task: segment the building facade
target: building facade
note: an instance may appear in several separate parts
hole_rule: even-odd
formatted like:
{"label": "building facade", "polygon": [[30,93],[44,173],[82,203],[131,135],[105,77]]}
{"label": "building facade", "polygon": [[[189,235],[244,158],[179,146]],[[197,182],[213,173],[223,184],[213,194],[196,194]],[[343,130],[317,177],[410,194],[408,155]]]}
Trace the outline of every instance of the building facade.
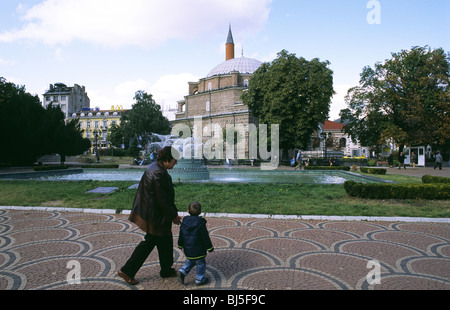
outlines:
{"label": "building facade", "polygon": [[[353,142],[350,136],[344,132],[344,124],[328,120],[320,124],[318,130],[312,134],[309,147],[304,153],[316,158],[327,157],[331,154],[334,156],[340,154],[345,157],[365,158],[369,158],[369,147],[361,146],[359,142]],[[324,154],[328,152],[328,155]]]}
{"label": "building facade", "polygon": [[[214,131],[218,128],[225,130],[227,125],[243,125],[256,124],[257,120],[251,113],[247,105],[243,104],[241,96],[248,87],[253,73],[263,64],[259,60],[243,57],[235,58],[235,46],[230,26],[225,47],[226,54],[225,61],[221,63],[214,68],[203,78],[196,82],[188,82],[188,93],[183,100],[178,101],[178,109],[175,115],[175,120],[171,122],[174,127],[177,124],[186,124],[194,131],[194,122],[197,124],[201,123],[202,129],[202,135],[205,139],[216,134]],[[246,148],[248,151],[248,144]]]}
{"label": "building facade", "polygon": [[90,100],[84,86],[80,86],[76,84],[72,87],[68,87],[68,86],[62,83],[57,83],[53,84],[50,84],[49,89],[43,95],[43,105],[46,109],[49,104],[57,105],[61,107],[61,109],[65,115],[66,120],[74,113],[90,108]]}
{"label": "building facade", "polygon": [[102,149],[106,149],[110,147],[110,142],[108,138],[112,125],[120,126],[120,119],[122,114],[127,111],[122,109],[119,105],[118,107],[112,107],[111,110],[103,110],[86,108],[77,113],[72,113],[68,120],[77,119],[79,120],[80,127],[83,131],[83,137],[91,140],[91,153],[95,153],[95,148]]}

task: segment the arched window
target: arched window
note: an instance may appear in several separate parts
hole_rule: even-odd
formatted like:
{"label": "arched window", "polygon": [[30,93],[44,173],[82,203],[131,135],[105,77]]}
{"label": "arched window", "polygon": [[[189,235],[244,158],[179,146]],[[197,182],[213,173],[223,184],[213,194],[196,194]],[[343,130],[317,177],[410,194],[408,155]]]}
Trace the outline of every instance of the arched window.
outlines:
{"label": "arched window", "polygon": [[212,89],[212,84],[210,81],[208,84],[208,91],[211,91]]}

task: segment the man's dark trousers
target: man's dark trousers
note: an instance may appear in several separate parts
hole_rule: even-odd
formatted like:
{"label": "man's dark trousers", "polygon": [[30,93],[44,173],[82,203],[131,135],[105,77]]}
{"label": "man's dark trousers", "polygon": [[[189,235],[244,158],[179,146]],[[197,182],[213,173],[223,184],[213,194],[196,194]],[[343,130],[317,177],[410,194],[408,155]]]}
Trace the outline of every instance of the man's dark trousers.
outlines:
{"label": "man's dark trousers", "polygon": [[161,269],[161,275],[168,272],[171,268],[173,264],[173,239],[172,235],[166,236],[156,236],[149,234],[145,234],[145,240],[138,244],[131,256],[125,264],[121,269],[121,271],[130,277],[134,278],[139,269],[140,269],[156,245],[158,252]]}

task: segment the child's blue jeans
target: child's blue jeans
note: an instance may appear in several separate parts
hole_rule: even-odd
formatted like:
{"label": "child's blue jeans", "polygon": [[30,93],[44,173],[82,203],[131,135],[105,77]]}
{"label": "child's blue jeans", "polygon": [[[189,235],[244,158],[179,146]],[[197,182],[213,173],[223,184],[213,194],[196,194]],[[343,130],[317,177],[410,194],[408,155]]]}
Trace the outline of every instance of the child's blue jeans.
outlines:
{"label": "child's blue jeans", "polygon": [[206,263],[205,258],[202,258],[198,259],[187,259],[187,260],[184,265],[179,271],[183,273],[186,277],[188,274],[195,265],[196,267],[196,283],[198,284],[204,281],[206,272]]}

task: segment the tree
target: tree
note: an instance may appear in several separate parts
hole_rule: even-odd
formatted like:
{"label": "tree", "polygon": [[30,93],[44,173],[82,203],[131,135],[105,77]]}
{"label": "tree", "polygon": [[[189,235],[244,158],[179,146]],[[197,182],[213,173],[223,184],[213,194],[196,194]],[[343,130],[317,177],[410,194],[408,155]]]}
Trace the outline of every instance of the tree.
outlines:
{"label": "tree", "polygon": [[56,144],[56,153],[60,153],[61,163],[62,165],[65,160],[66,156],[73,156],[81,154],[90,149],[91,145],[90,139],[82,137],[82,131],[80,128],[79,119],[71,119],[62,129],[58,137],[60,142]]}
{"label": "tree", "polygon": [[42,144],[44,138],[41,131],[42,120],[46,111],[41,105],[38,97],[27,93],[24,86],[17,86],[13,83],[7,82],[4,78],[0,78],[0,147],[1,145],[0,160],[1,163],[9,163],[14,165],[29,164],[34,163],[37,158],[43,154]]}
{"label": "tree", "polygon": [[24,86],[18,86],[8,82],[4,79],[0,77],[0,143],[1,147],[0,158],[0,163],[9,163],[15,165],[32,165],[40,156],[55,153],[61,154],[61,159],[68,155],[78,155],[90,148],[90,140],[82,138],[81,131],[78,126],[78,121],[74,120],[65,125],[64,115],[59,106],[50,105],[44,110],[38,97],[27,93]]}
{"label": "tree", "polygon": [[137,91],[134,98],[136,102],[132,107],[132,109],[121,115],[121,124],[122,130],[115,130],[115,140],[120,139],[117,135],[121,131],[125,139],[126,143],[131,143],[131,141],[135,141],[137,145],[145,146],[151,141],[152,133],[166,134],[170,134],[170,124],[167,118],[163,116],[160,106],[153,99],[152,95],[142,91]]}
{"label": "tree", "polygon": [[398,53],[393,53],[392,58],[382,63],[377,63],[374,68],[368,67],[363,68],[360,80],[360,85],[349,89],[346,99],[349,108],[341,111],[341,119],[348,123],[345,128],[346,132],[366,145],[380,145],[392,139],[401,147],[405,146],[434,145],[450,151],[450,104],[449,81],[450,74],[449,54],[444,52],[442,48],[433,50],[427,47],[413,47],[410,51],[404,50]]}
{"label": "tree", "polygon": [[284,49],[272,63],[265,63],[254,73],[248,90],[242,96],[243,102],[248,105],[253,114],[259,118],[259,122],[263,124],[280,124],[280,130],[279,144],[281,149],[304,148],[308,145],[312,133],[318,128],[318,124],[325,121],[328,117],[330,104],[333,93],[333,72],[328,68],[329,62],[320,62],[318,58],[308,61],[303,58],[297,58],[295,54],[290,54]]}

